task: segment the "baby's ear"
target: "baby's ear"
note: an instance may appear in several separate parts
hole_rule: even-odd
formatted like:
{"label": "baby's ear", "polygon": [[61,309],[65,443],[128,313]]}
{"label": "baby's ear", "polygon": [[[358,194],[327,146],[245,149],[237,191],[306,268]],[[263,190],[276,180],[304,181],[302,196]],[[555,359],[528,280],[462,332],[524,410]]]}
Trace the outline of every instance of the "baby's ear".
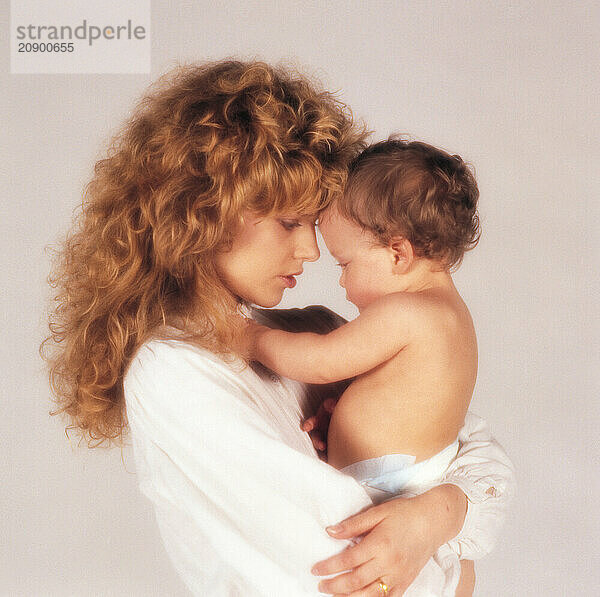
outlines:
{"label": "baby's ear", "polygon": [[415,257],[412,245],[408,239],[401,237],[393,237],[390,241],[388,247],[390,251],[392,259],[393,272],[397,274],[405,274],[410,270],[414,261]]}

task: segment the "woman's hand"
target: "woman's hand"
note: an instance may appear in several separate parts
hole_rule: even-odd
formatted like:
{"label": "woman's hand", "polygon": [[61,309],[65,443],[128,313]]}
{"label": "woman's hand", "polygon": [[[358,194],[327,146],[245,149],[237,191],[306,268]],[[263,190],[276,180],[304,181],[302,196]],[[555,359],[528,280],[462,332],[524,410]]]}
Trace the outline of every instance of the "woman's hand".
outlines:
{"label": "woman's hand", "polygon": [[311,573],[320,576],[338,574],[338,576],[321,581],[319,588],[322,592],[353,597],[383,596],[380,580],[389,588],[388,597],[400,597],[409,586],[438,547],[458,534],[463,523],[466,512],[466,498],[460,489],[451,485],[442,485],[416,497],[394,499],[371,508],[327,529],[331,536],[342,539],[349,539],[364,535],[361,541],[337,555],[316,564]]}

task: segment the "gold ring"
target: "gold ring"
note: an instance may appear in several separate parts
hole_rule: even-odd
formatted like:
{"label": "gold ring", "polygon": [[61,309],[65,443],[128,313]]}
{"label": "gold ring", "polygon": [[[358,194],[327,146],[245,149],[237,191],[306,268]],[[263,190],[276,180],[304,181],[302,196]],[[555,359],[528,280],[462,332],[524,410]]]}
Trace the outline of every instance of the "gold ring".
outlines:
{"label": "gold ring", "polygon": [[381,593],[384,597],[387,596],[389,589],[387,585],[380,579],[378,582]]}

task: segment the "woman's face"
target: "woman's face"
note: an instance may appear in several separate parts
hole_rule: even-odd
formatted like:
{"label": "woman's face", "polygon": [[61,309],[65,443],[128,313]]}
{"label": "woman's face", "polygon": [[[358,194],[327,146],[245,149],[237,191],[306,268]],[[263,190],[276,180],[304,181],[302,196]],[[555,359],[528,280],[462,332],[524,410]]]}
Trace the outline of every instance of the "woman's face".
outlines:
{"label": "woman's face", "polygon": [[315,217],[287,215],[260,217],[246,211],[240,230],[234,238],[231,248],[218,254],[216,258],[217,271],[227,287],[235,296],[253,304],[264,307],[273,307],[281,301],[285,289],[294,287],[296,283],[295,277],[302,273],[304,261],[316,261],[319,256],[315,233]]}

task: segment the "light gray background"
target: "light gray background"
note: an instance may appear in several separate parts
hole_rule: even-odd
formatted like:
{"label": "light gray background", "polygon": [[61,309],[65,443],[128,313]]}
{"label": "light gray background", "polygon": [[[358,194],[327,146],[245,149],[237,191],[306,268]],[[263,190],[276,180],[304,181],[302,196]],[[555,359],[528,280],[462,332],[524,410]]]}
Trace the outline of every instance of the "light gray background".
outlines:
{"label": "light gray background", "polygon": [[[598,4],[547,2],[188,2],[176,0],[166,3],[152,2],[152,75],[10,75],[6,24],[2,29],[2,182],[2,377],[0,521],[0,594],[15,596],[182,596],[187,594],[168,563],[148,505],[138,492],[130,449],[92,450],[68,442],[58,417],[50,418],[49,389],[36,349],[44,333],[49,260],[43,249],[65,232],[94,163],[147,84],[178,62],[236,56],[291,63],[320,79],[326,88],[337,91],[382,139],[392,132],[405,132],[459,153],[475,164],[481,190],[482,240],[455,278],[473,314],[480,340],[480,373],[472,409],[488,419],[518,468],[519,493],[497,551],[478,565],[477,596],[530,596],[597,595],[600,582],[598,494],[599,294],[598,125]],[[331,261],[326,255],[308,268],[298,288],[286,296],[285,305],[324,303],[351,317]],[[2,1],[2,15],[8,15],[8,2]]]}

